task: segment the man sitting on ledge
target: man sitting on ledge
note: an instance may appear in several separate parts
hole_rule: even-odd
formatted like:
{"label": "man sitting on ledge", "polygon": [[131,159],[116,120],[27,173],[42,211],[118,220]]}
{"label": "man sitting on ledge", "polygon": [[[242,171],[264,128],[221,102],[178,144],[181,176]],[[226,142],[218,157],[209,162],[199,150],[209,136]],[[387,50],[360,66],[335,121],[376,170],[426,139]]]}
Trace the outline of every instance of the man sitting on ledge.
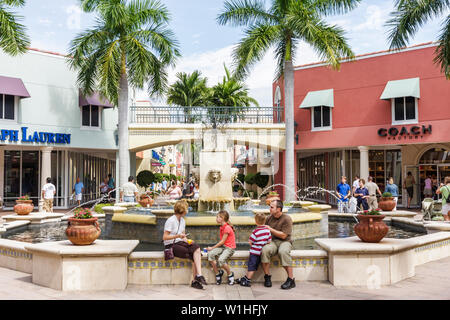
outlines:
{"label": "man sitting on ledge", "polygon": [[280,287],[283,289],[290,289],[295,287],[295,280],[293,277],[292,258],[290,252],[292,249],[292,243],[291,238],[293,223],[291,217],[288,215],[283,213],[283,202],[279,200],[271,201],[270,208],[270,215],[266,218],[266,223],[272,235],[272,241],[264,246],[261,253],[261,263],[265,274],[264,277],[265,281],[264,286],[268,287],[272,286],[269,266],[271,258],[278,253],[281,263],[288,275],[286,282]]}

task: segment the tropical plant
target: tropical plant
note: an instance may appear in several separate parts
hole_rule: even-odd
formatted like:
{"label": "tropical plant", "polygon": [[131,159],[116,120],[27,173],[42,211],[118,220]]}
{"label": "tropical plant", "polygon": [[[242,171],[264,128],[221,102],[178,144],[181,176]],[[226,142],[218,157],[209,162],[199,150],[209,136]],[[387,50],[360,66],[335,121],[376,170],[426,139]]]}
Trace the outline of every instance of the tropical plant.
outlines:
{"label": "tropical plant", "polygon": [[[341,58],[350,58],[354,56],[345,38],[343,29],[335,25],[330,25],[324,20],[324,16],[340,13],[345,13],[355,8],[361,0],[272,0],[270,8],[266,8],[264,1],[254,0],[230,0],[225,2],[225,7],[222,13],[217,18],[218,24],[246,27],[245,34],[233,52],[235,67],[234,73],[240,80],[249,73],[252,66],[262,59],[264,55],[270,48],[274,48],[277,61],[277,67],[276,78],[283,76],[285,84],[284,89],[286,136],[285,172],[294,172],[294,75],[292,62],[297,54],[296,50],[301,40],[313,47],[318,55],[334,68],[339,69]],[[295,190],[294,174],[287,174],[285,183],[288,187]],[[287,192],[286,201],[295,201],[295,196]]]}
{"label": "tropical plant", "polygon": [[267,175],[261,174],[261,172],[257,172],[254,178],[255,183],[259,188],[263,188],[267,186],[269,180],[269,176]]}
{"label": "tropical plant", "polygon": [[384,192],[382,195],[382,198],[391,198],[392,197],[392,193],[388,192]]}
{"label": "tropical plant", "polygon": [[142,89],[147,85],[149,95],[160,94],[167,88],[167,68],[173,65],[176,58],[179,54],[177,42],[172,31],[168,29],[169,13],[165,5],[156,0],[81,0],[81,7],[86,12],[93,12],[97,14],[96,25],[77,35],[71,42],[69,51],[70,57],[69,62],[71,67],[79,72],[77,81],[83,93],[87,95],[97,91],[112,102],[119,110],[118,132],[119,136],[119,178],[118,185],[126,182],[130,167],[128,141],[128,97],[129,85],[133,88]]}
{"label": "tropical plant", "polygon": [[259,106],[258,102],[253,98],[249,96],[249,91],[245,84],[232,75],[224,64],[225,74],[221,82],[211,88],[208,100],[209,106],[207,110],[208,119],[214,128],[221,124],[225,124],[231,122],[235,122],[243,117],[247,108],[252,105]]}
{"label": "tropical plant", "polygon": [[163,174],[159,173],[155,173],[154,176],[155,182],[157,182],[161,183],[163,180]]}
{"label": "tropical plant", "polygon": [[138,185],[146,189],[155,181],[155,176],[151,171],[147,170],[140,171],[136,178],[136,181]]}
{"label": "tropical plant", "polygon": [[237,176],[237,180],[238,180],[242,183],[243,183],[245,178],[245,174],[241,173],[240,172]]}
{"label": "tropical plant", "polygon": [[201,76],[201,72],[197,70],[190,74],[182,72],[175,74],[178,80],[171,85],[167,94],[167,103],[178,106],[182,106],[186,117],[185,120],[189,123],[195,122],[196,117],[192,115],[192,107],[203,106],[207,104],[208,100],[208,90],[206,83],[207,79]]}
{"label": "tropical plant", "polygon": [[0,48],[10,55],[14,56],[26,52],[30,44],[30,40],[26,33],[26,27],[18,22],[23,18],[11,11],[12,7],[21,7],[25,5],[25,0],[0,0]]}
{"label": "tropical plant", "polygon": [[250,185],[256,184],[255,183],[255,178],[256,174],[254,173],[249,173],[245,175],[244,179],[245,183],[246,183]]}
{"label": "tropical plant", "polygon": [[446,76],[450,80],[450,15],[447,14],[450,9],[450,0],[395,0],[395,10],[391,14],[391,18],[386,24],[391,28],[388,37],[391,49],[398,49],[406,46],[409,41],[423,24],[433,18],[444,16],[444,20],[442,24],[442,29],[438,41],[438,45],[436,49],[435,63],[440,64],[441,70]]}

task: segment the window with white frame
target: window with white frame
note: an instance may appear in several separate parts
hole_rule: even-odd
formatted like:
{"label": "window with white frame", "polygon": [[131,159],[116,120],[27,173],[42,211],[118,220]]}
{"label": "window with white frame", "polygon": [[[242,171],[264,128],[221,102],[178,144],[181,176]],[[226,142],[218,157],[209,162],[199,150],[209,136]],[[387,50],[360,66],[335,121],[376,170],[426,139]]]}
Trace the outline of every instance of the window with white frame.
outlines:
{"label": "window with white frame", "polygon": [[318,106],[313,108],[311,113],[312,117],[312,129],[313,131],[324,130],[330,130],[332,127],[332,125],[331,108],[326,106]]}
{"label": "window with white frame", "polygon": [[418,123],[418,99],[414,97],[401,97],[392,99],[392,124],[409,124]]}
{"label": "window with white frame", "polygon": [[0,119],[11,120],[15,120],[15,102],[16,98],[12,95],[0,94]]}
{"label": "window with white frame", "polygon": [[95,105],[84,105],[86,106],[82,106],[82,126],[85,127],[100,128],[101,120],[101,109],[99,106]]}

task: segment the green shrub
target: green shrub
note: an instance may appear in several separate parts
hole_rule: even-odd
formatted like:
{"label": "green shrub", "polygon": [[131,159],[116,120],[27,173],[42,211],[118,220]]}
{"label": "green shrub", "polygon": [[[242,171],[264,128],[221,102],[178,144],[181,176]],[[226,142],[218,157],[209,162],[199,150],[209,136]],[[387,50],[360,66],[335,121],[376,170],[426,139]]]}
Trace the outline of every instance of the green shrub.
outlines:
{"label": "green shrub", "polygon": [[137,184],[142,187],[146,189],[155,181],[155,176],[152,172],[148,170],[143,170],[145,171],[141,171],[137,176]]}
{"label": "green shrub", "polygon": [[155,182],[157,182],[161,183],[163,180],[163,176],[164,178],[163,174],[159,173],[156,173],[154,174],[155,178]]}
{"label": "green shrub", "polygon": [[383,198],[387,198],[392,197],[392,194],[389,192],[384,192],[382,195]]}
{"label": "green shrub", "polygon": [[94,211],[99,214],[104,214],[104,212],[102,208],[108,206],[113,206],[113,204],[109,203],[105,203],[101,204],[98,204],[94,206]]}
{"label": "green shrub", "polygon": [[263,189],[263,188],[267,186],[269,180],[269,176],[268,175],[264,175],[259,172],[255,174],[254,181],[254,182],[258,187]]}
{"label": "green shrub", "polygon": [[241,173],[240,172],[237,176],[237,179],[242,183],[244,183],[245,177],[245,175]]}
{"label": "green shrub", "polygon": [[256,174],[252,173],[247,173],[249,174],[245,175],[244,182],[250,185],[256,184],[255,183],[255,178]]}

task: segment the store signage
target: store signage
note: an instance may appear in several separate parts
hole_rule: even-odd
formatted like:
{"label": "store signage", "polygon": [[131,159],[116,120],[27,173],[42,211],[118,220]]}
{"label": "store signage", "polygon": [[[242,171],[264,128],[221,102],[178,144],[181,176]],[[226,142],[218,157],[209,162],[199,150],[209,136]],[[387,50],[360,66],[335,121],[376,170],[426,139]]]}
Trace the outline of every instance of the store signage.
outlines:
{"label": "store signage", "polygon": [[162,164],[160,163],[151,163],[152,166],[162,166]]}
{"label": "store signage", "polygon": [[0,129],[0,141],[4,141],[8,140],[11,142],[19,142],[19,131],[21,134],[21,142],[28,143],[26,142],[45,143],[66,144],[70,144],[71,134],[56,133],[44,132],[28,132],[28,127],[21,127],[21,130],[12,130]]}
{"label": "store signage", "polygon": [[406,139],[418,139],[419,137],[423,138],[423,135],[432,133],[432,125],[424,125],[420,126],[413,126],[408,128],[406,127],[396,128],[398,127],[392,127],[388,129],[386,128],[380,128],[378,131],[378,135],[381,137],[387,137],[389,141],[391,139],[395,140]]}

